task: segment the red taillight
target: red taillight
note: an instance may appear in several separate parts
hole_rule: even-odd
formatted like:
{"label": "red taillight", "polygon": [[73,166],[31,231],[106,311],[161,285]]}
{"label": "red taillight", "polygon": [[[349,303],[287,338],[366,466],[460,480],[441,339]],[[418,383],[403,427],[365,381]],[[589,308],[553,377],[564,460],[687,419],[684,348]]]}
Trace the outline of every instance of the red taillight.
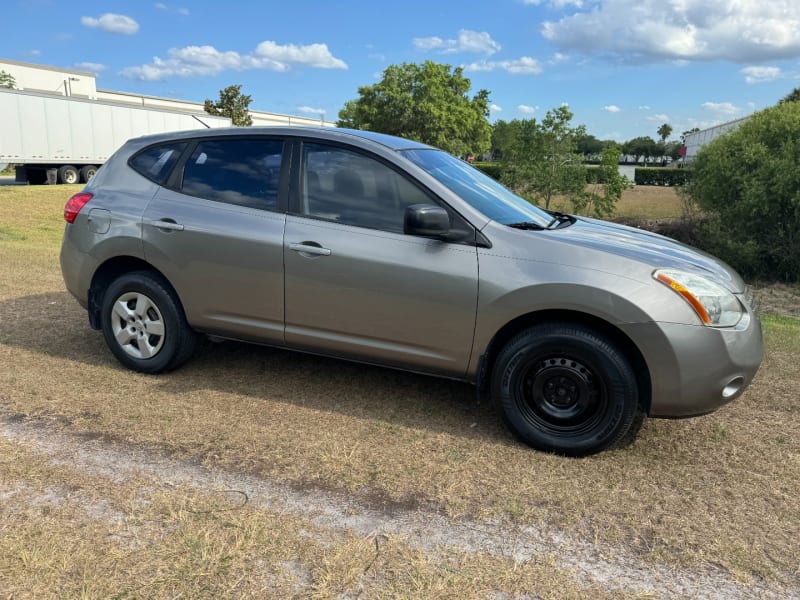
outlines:
{"label": "red taillight", "polygon": [[80,192],[73,195],[66,204],[64,210],[64,217],[65,221],[71,224],[74,222],[78,214],[85,205],[93,196],[93,194],[84,192]]}

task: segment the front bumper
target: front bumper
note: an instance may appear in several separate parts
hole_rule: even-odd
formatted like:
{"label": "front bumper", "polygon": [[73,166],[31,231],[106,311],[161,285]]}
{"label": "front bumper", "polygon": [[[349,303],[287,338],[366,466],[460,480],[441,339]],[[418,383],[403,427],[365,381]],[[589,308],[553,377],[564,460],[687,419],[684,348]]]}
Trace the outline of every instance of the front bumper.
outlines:
{"label": "front bumper", "polygon": [[763,359],[763,340],[760,320],[756,312],[749,310],[736,328],[714,328],[705,326],[655,322],[625,325],[621,328],[634,342],[642,353],[649,370],[652,390],[649,415],[653,417],[686,417],[709,413],[740,396],[753,379]]}

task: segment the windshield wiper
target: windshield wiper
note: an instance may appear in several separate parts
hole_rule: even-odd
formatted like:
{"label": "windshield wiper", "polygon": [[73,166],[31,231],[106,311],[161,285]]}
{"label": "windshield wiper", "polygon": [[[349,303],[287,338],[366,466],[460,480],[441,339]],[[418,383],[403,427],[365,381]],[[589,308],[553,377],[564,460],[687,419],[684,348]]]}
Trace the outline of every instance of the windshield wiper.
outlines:
{"label": "windshield wiper", "polygon": [[536,222],[528,221],[524,221],[522,222],[507,224],[508,228],[509,227],[526,230],[542,230],[546,228]]}
{"label": "windshield wiper", "polygon": [[553,219],[546,225],[545,229],[550,229],[553,225],[565,223],[574,223],[578,220],[574,216],[564,213],[557,211],[546,211],[553,216]]}

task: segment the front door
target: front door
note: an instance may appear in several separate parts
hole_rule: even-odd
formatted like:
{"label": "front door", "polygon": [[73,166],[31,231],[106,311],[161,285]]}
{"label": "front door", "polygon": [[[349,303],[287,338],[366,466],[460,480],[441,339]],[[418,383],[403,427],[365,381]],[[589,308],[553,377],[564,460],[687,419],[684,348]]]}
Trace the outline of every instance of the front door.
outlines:
{"label": "front door", "polygon": [[302,146],[296,213],[287,217],[285,235],[286,344],[290,347],[458,377],[465,375],[473,341],[478,289],[477,248],[471,246],[403,234],[403,216],[407,205],[435,203],[427,192],[390,166],[370,156],[333,146],[308,142]]}

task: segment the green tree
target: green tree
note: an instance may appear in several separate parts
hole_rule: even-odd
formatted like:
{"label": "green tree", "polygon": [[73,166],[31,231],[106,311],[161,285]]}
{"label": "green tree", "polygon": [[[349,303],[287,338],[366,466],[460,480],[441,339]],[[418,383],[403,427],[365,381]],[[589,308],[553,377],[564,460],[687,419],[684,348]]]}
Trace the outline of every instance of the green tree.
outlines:
{"label": "green tree", "polygon": [[785,102],[755,114],[737,129],[712,141],[701,148],[692,164],[692,177],[686,187],[686,192],[711,219],[705,231],[709,243],[707,247],[748,275],[770,276],[785,280],[800,281],[800,171],[797,167],[800,154],[800,102]]}
{"label": "green tree", "polygon": [[624,143],[622,149],[624,154],[634,156],[637,163],[640,162],[640,158],[646,160],[657,155],[658,151],[657,143],[652,138],[644,136],[634,138]]}
{"label": "green tree", "polygon": [[588,134],[584,134],[576,139],[576,151],[584,157],[584,160],[591,160],[602,154],[602,153],[607,146],[606,142],[599,140],[595,136]]}
{"label": "green tree", "polygon": [[787,96],[780,100],[780,103],[795,102],[800,102],[800,87],[793,89]]}
{"label": "green tree", "polygon": [[664,123],[658,128],[657,132],[661,140],[661,143],[664,144],[671,134],[673,130],[672,126],[666,123]]}
{"label": "green tree", "polygon": [[668,142],[664,146],[664,155],[670,157],[674,160],[678,159],[680,155],[680,150],[684,144],[677,140]]}
{"label": "green tree", "polygon": [[573,115],[565,105],[547,112],[541,122],[537,123],[534,119],[513,121],[514,133],[510,147],[504,152],[502,180],[522,194],[548,209],[555,196],[562,196],[569,200],[580,202],[586,186],[586,168],[582,164],[582,156],[577,153],[577,141],[586,134],[584,126],[572,127],[571,122]]}
{"label": "green tree", "polygon": [[492,126],[491,143],[490,152],[492,160],[502,160],[504,151],[510,147],[514,136],[514,128],[513,121],[510,123],[503,120],[497,120]]}
{"label": "green tree", "polygon": [[622,151],[614,145],[603,149],[600,165],[596,168],[600,171],[593,180],[594,182],[585,187],[583,193],[576,194],[571,199],[576,212],[585,213],[590,209],[596,216],[607,217],[613,214],[616,204],[620,199],[624,190],[632,187],[632,182],[626,177],[619,173],[619,159]]}
{"label": "green tree", "polygon": [[483,153],[490,149],[492,130],[487,118],[489,114],[489,92],[482,89],[470,98],[471,81],[463,75],[463,68],[427,61],[423,64],[409,63],[388,66],[384,71],[381,81],[373,85],[358,88],[359,98],[346,102],[339,114],[338,126],[381,132],[419,141],[444,149],[457,156]]}
{"label": "green tree", "polygon": [[234,126],[252,126],[252,118],[248,111],[248,108],[252,100],[251,96],[242,94],[241,91],[241,85],[232,85],[225,88],[219,92],[219,99],[216,103],[207,98],[204,103],[204,110],[209,114],[223,116],[230,118]]}
{"label": "green tree", "polygon": [[16,81],[12,74],[5,72],[7,71],[0,70],[0,88],[16,89]]}

